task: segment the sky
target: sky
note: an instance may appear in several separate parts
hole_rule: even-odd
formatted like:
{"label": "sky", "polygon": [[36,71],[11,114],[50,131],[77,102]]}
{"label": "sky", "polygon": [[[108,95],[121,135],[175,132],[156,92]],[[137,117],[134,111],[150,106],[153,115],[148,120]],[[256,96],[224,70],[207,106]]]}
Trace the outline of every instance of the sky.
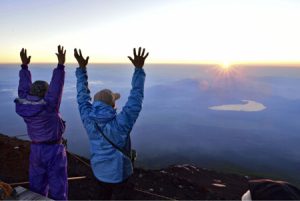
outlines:
{"label": "sky", "polygon": [[90,63],[124,63],[128,62],[127,56],[132,54],[132,48],[141,46],[146,48],[150,53],[148,62],[153,63],[247,63],[300,63],[300,1],[296,0],[153,0],[149,1],[132,0],[128,1],[120,0],[91,0],[87,1],[81,0],[25,0],[0,0],[0,25],[1,29],[0,46],[0,63],[19,63],[19,50],[24,47],[28,49],[28,53],[32,56],[32,63],[49,62],[56,62],[55,50],[58,44],[64,45],[67,50],[67,62],[75,62],[73,55],[73,48],[81,48],[84,55],[90,55]]}

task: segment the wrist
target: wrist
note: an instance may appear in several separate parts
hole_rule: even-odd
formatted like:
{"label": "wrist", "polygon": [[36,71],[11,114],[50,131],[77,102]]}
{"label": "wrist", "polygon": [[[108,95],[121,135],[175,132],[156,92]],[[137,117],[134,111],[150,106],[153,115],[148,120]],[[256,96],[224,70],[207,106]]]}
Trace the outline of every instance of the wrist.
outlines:
{"label": "wrist", "polygon": [[82,64],[78,63],[79,67],[82,68],[86,68],[87,65],[86,64]]}
{"label": "wrist", "polygon": [[28,69],[28,64],[21,64],[21,68],[24,69]]}
{"label": "wrist", "polygon": [[79,66],[79,69],[86,70],[87,69],[86,66]]}
{"label": "wrist", "polygon": [[87,68],[85,67],[79,67],[81,66],[77,67],[76,72],[77,75],[77,72],[83,73],[87,73]]}
{"label": "wrist", "polygon": [[58,63],[57,68],[60,69],[64,69],[65,65],[64,67],[64,64],[62,64]]}

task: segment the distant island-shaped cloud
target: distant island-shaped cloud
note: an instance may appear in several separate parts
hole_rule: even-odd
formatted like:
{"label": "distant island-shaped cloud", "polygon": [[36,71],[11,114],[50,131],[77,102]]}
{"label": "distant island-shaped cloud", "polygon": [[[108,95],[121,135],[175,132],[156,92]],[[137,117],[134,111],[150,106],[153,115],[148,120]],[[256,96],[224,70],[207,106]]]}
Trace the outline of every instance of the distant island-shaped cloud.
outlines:
{"label": "distant island-shaped cloud", "polygon": [[246,104],[232,104],[216,106],[209,107],[209,109],[213,110],[230,111],[234,111],[251,112],[256,112],[261,111],[267,108],[262,104],[261,103],[249,100],[241,100]]}

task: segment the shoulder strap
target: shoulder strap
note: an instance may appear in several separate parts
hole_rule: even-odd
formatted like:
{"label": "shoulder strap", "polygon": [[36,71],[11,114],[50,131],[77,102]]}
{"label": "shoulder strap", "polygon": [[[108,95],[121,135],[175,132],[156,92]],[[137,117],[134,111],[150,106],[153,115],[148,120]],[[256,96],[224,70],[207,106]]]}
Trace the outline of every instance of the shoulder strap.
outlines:
{"label": "shoulder strap", "polygon": [[124,150],[119,147],[110,140],[103,132],[99,127],[96,122],[95,124],[96,128],[100,133],[113,147],[119,151],[124,155],[130,159],[131,161],[131,154],[128,153]]}

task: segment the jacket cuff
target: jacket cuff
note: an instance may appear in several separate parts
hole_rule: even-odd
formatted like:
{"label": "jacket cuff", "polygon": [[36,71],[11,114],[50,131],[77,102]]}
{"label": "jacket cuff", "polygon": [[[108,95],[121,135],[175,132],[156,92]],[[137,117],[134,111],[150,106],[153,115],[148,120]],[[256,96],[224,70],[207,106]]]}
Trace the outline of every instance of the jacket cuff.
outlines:
{"label": "jacket cuff", "polygon": [[141,68],[135,67],[135,69],[134,73],[140,75],[144,74],[145,76],[145,72],[143,68]]}
{"label": "jacket cuff", "polygon": [[66,67],[64,65],[58,64],[57,67],[59,69],[64,69]]}
{"label": "jacket cuff", "polygon": [[135,67],[135,71],[144,71],[143,67]]}
{"label": "jacket cuff", "polygon": [[57,68],[60,69],[65,69],[65,65],[59,64],[57,64]]}
{"label": "jacket cuff", "polygon": [[80,70],[86,71],[87,67],[82,67],[78,66],[78,69],[82,69]]}
{"label": "jacket cuff", "polygon": [[85,67],[77,67],[76,71],[85,73],[86,71],[87,73],[87,68]]}
{"label": "jacket cuff", "polygon": [[22,64],[21,67],[23,69],[28,69],[28,65],[24,64]]}
{"label": "jacket cuff", "polygon": [[76,70],[76,76],[80,76],[84,74],[87,74],[87,68],[79,67],[77,67]]}

